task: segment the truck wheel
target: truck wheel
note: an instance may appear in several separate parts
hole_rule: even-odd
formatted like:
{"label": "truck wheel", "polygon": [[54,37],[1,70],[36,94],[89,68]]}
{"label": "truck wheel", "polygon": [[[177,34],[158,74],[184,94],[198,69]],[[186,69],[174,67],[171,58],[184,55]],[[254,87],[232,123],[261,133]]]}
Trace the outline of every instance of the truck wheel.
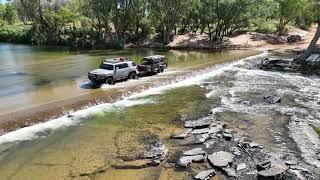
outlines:
{"label": "truck wheel", "polygon": [[163,73],[164,71],[164,67],[161,66],[159,69],[159,73]]}
{"label": "truck wheel", "polygon": [[105,83],[109,85],[114,85],[115,83],[113,78],[112,77],[108,77],[107,79],[106,77],[106,82]]}
{"label": "truck wheel", "polygon": [[128,79],[137,79],[137,74],[135,72],[131,72],[129,75]]}

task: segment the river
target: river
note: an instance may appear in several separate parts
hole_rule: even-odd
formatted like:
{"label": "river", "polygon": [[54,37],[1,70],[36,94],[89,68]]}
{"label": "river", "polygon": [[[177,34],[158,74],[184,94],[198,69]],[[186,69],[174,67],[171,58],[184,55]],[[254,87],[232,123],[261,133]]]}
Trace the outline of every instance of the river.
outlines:
{"label": "river", "polygon": [[[320,140],[308,125],[311,122],[315,124],[319,123],[319,115],[320,80],[315,77],[306,77],[299,74],[261,71],[254,65],[259,61],[274,54],[240,50],[215,53],[191,51],[136,49],[113,51],[98,51],[77,53],[55,48],[37,48],[4,44],[0,46],[1,56],[0,80],[1,84],[0,97],[1,102],[0,111],[4,116],[13,112],[18,114],[26,109],[45,107],[50,110],[46,105],[55,102],[64,105],[66,101],[77,101],[78,97],[89,99],[100,97],[99,101],[90,101],[83,106],[59,112],[61,116],[48,118],[47,114],[39,117],[43,119],[41,123],[13,131],[0,136],[0,176],[4,179],[159,179],[182,179],[191,175],[190,171],[177,170],[173,167],[165,165],[138,169],[118,169],[114,167],[122,163],[124,157],[137,154],[142,151],[155,139],[161,140],[169,148],[169,154],[175,150],[188,148],[179,146],[168,138],[176,130],[182,128],[181,120],[203,117],[212,111],[214,116],[228,123],[229,127],[240,133],[246,134],[272,152],[280,156],[287,155],[293,156],[311,166],[320,167],[317,152]],[[118,56],[130,56],[138,62],[144,55],[163,54],[169,58],[169,68],[164,74],[121,83],[114,86],[103,86],[98,89],[88,88],[87,71],[96,68],[104,58]],[[270,105],[264,101],[263,96],[275,93],[282,94],[283,103]],[[168,161],[175,158],[170,156]]]}

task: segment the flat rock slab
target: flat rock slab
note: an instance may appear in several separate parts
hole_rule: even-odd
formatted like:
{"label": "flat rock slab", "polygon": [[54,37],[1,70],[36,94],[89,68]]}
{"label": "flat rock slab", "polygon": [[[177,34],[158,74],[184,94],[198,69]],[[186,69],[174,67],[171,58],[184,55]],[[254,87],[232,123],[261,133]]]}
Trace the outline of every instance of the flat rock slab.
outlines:
{"label": "flat rock slab", "polygon": [[209,170],[203,171],[198,173],[194,178],[194,179],[199,180],[206,180],[211,179],[209,178],[215,175],[215,171],[212,169]]}
{"label": "flat rock slab", "polygon": [[152,164],[152,160],[148,159],[143,159],[141,160],[137,160],[124,162],[119,164],[113,165],[112,167],[116,169],[140,169],[145,168],[151,165]]}
{"label": "flat rock slab", "polygon": [[185,127],[188,128],[195,128],[199,129],[200,128],[204,128],[208,127],[213,123],[214,119],[213,117],[205,117],[197,120],[191,121],[186,121],[185,123]]}
{"label": "flat rock slab", "polygon": [[187,151],[184,152],[183,155],[186,156],[203,155],[207,154],[206,153],[202,148],[194,148],[194,149]]}
{"label": "flat rock slab", "polygon": [[183,156],[178,160],[177,165],[181,167],[185,167],[189,166],[192,162],[203,162],[205,158],[205,156],[201,155],[197,155],[193,156]]}
{"label": "flat rock slab", "polygon": [[235,169],[227,167],[228,168],[223,168],[223,169],[228,176],[231,177],[237,177],[237,175]]}
{"label": "flat rock slab", "polygon": [[246,164],[244,163],[240,163],[242,164],[238,164],[236,170],[238,171],[236,172],[243,170],[247,168]]}
{"label": "flat rock slab", "polygon": [[195,135],[195,144],[201,144],[205,142],[209,137],[209,134],[197,134],[199,135]]}
{"label": "flat rock slab", "polygon": [[205,128],[201,129],[196,129],[191,132],[191,134],[204,134],[209,132],[210,130],[210,128]]}
{"label": "flat rock slab", "polygon": [[258,178],[263,179],[280,179],[284,173],[284,172],[288,169],[280,166],[275,166],[273,167],[272,167],[268,169],[261,171],[258,172]]}
{"label": "flat rock slab", "polygon": [[215,134],[221,132],[223,128],[222,125],[217,125],[213,127],[210,127],[210,129],[208,133],[211,134]]}
{"label": "flat rock slab", "polygon": [[190,134],[192,130],[191,128],[186,128],[188,129],[185,129],[177,131],[172,135],[171,136],[170,138],[173,139],[184,139],[190,136]]}
{"label": "flat rock slab", "polygon": [[208,159],[213,166],[220,167],[225,167],[229,165],[229,163],[232,163],[235,156],[231,153],[223,151],[219,151],[219,152],[214,153],[208,156]]}
{"label": "flat rock slab", "polygon": [[157,142],[153,145],[151,145],[150,149],[145,154],[145,158],[152,159],[160,159],[161,161],[164,160],[167,154],[168,150],[165,145],[159,142]]}

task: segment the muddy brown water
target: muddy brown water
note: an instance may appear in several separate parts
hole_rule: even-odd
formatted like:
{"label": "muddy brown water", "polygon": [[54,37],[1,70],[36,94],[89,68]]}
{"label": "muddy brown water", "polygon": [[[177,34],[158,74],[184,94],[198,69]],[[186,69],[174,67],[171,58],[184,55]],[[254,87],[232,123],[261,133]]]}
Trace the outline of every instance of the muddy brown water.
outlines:
{"label": "muddy brown water", "polygon": [[[62,67],[76,55],[80,62],[88,60],[94,65],[74,71],[73,80],[64,77],[64,73],[60,73],[53,82],[61,82],[52,84],[32,84],[42,92],[34,96],[39,96],[39,101],[34,101],[33,107],[27,107],[21,106],[17,113],[32,108],[44,108],[42,119],[49,117],[44,111],[48,109],[62,115],[49,121],[25,128],[0,136],[0,176],[4,179],[177,179],[190,178],[199,168],[196,163],[191,169],[179,170],[165,163],[158,167],[153,167],[138,169],[120,169],[114,168],[123,164],[125,157],[133,157],[144,151],[152,141],[159,139],[168,147],[169,151],[168,161],[173,161],[178,152],[192,148],[187,146],[180,146],[168,138],[174,131],[183,127],[183,119],[194,119],[205,116],[212,110],[214,115],[227,123],[229,127],[240,133],[246,134],[259,143],[265,146],[267,150],[281,155],[288,154],[303,159],[300,151],[293,139],[287,125],[293,115],[297,115],[301,118],[307,119],[304,115],[308,113],[308,118],[316,119],[319,106],[315,106],[311,101],[317,101],[316,97],[320,94],[317,89],[319,80],[294,74],[267,72],[260,71],[254,67],[254,63],[271,55],[267,53],[254,56],[260,52],[248,51],[230,51],[218,53],[178,51],[162,51],[143,49],[133,49],[121,51],[97,52],[75,54],[68,52],[62,53],[56,50],[51,53],[66,57],[59,59]],[[99,89],[80,88],[88,82],[83,73],[97,66],[103,57],[121,55],[121,54],[145,56],[152,54],[163,54],[168,56],[170,61],[170,67],[166,73],[156,76],[144,78],[139,80],[120,83],[115,86],[104,86]],[[272,93],[282,93],[284,99],[282,104],[271,105],[263,101],[263,95]],[[1,98],[24,96],[27,97],[35,91],[27,88],[22,92],[6,95]],[[60,95],[58,90],[61,86],[70,88]],[[69,117],[65,116],[70,109],[75,109]],[[9,87],[1,93],[11,92]],[[53,98],[52,102],[41,96]],[[58,106],[66,107],[64,113]],[[86,102],[79,106],[79,100]],[[236,61],[249,56],[246,60]],[[49,103],[56,103],[57,107],[53,106]],[[67,107],[69,102],[74,105]],[[49,63],[54,60],[43,61]],[[57,69],[55,64],[52,70]],[[307,102],[301,100],[308,98]],[[220,64],[227,61],[230,63]],[[56,89],[59,93],[55,95]]]}

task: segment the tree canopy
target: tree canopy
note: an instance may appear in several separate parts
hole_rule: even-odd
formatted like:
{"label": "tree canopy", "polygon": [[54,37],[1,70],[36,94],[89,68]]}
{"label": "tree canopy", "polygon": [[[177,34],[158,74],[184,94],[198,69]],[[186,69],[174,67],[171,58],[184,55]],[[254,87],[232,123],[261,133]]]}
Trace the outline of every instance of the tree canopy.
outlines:
{"label": "tree canopy", "polygon": [[49,0],[12,0],[4,4],[0,4],[0,15],[1,19],[0,24],[9,24],[20,23],[31,26],[29,35],[34,44],[69,45],[77,47],[86,47],[95,46],[110,47],[117,46],[121,47],[126,42],[136,41],[154,33],[158,34],[160,40],[165,44],[169,43],[173,34],[198,33],[206,33],[211,41],[220,42],[224,36],[231,35],[238,31],[247,30],[283,35],[288,24],[292,24],[306,29],[316,22],[319,15],[319,11],[317,7],[318,0]]}

